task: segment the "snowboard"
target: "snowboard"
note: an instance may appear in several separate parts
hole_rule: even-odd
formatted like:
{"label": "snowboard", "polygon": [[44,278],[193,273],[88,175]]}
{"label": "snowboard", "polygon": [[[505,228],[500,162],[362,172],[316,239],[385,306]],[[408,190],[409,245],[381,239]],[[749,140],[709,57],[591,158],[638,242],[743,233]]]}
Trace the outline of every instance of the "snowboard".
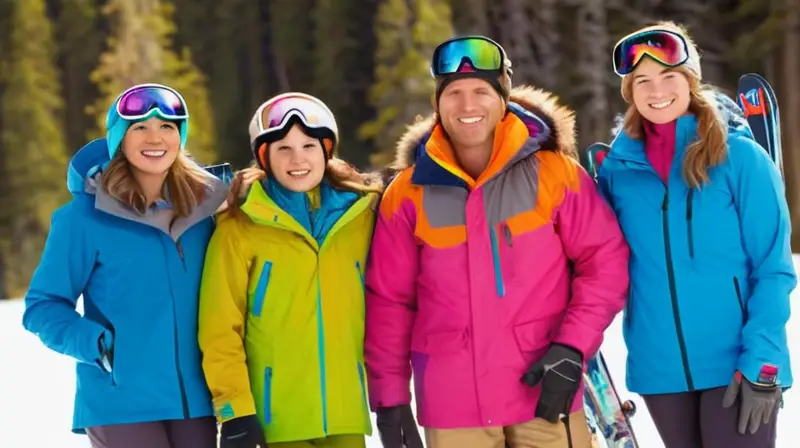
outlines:
{"label": "snowboard", "polygon": [[[584,409],[589,427],[594,439],[594,446],[606,448],[639,448],[630,420],[636,412],[635,403],[629,400],[623,401],[620,397],[615,386],[602,352],[598,353],[588,361],[584,375]],[[596,182],[600,166],[611,148],[607,143],[594,143],[587,148],[585,168]]]}
{"label": "snowboard", "polygon": [[768,153],[783,177],[784,173],[781,141],[779,108],[774,90],[767,80],[760,75],[753,73],[748,73],[740,77],[738,87],[737,101],[744,114],[746,120],[755,139]]}

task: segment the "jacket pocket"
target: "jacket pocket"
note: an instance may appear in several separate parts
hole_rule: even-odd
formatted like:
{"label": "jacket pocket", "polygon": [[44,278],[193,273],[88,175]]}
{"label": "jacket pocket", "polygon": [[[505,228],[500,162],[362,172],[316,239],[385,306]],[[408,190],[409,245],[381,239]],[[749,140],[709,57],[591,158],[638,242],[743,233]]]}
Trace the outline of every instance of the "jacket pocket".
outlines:
{"label": "jacket pocket", "polygon": [[363,292],[365,289],[365,278],[360,261],[356,261],[355,266],[361,285]]}
{"label": "jacket pocket", "polygon": [[100,358],[99,363],[103,370],[109,375],[110,381],[112,386],[117,387],[117,383],[115,367],[115,357],[116,335],[115,329],[109,322],[107,325],[107,331],[111,338],[106,338],[106,332],[103,333],[98,341],[100,354]]}
{"label": "jacket pocket", "polygon": [[555,320],[561,316],[549,316],[547,317],[520,324],[514,326],[514,334],[519,350],[528,363],[538,356],[543,354],[550,345],[553,335]]}
{"label": "jacket pocket", "polygon": [[743,324],[748,320],[746,306],[743,299],[741,292],[740,284],[738,278],[734,276],[733,281],[734,288],[741,313]]}
{"label": "jacket pocket", "polygon": [[264,385],[263,400],[263,404],[264,424],[270,424],[272,419],[271,398],[271,392],[272,378],[273,372],[271,367],[266,367],[264,374]]}
{"label": "jacket pocket", "polygon": [[252,312],[253,316],[260,317],[265,299],[270,279],[272,265],[272,261],[265,261],[262,267],[253,300]]}
{"label": "jacket pocket", "polygon": [[454,354],[463,350],[467,346],[466,330],[451,330],[449,331],[439,331],[413,337],[412,335],[411,350],[419,353],[431,355],[439,355]]}
{"label": "jacket pocket", "polygon": [[362,399],[362,405],[366,415],[369,416],[368,402],[367,399],[366,384],[365,373],[363,365],[361,361],[357,361],[357,368],[359,377]]}

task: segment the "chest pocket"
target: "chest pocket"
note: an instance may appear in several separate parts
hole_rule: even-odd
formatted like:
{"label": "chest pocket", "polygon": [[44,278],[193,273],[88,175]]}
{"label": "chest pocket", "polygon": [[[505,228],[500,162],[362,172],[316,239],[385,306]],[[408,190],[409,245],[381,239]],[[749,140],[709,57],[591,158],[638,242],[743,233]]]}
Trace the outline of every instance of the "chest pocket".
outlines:
{"label": "chest pocket", "polygon": [[692,189],[687,192],[685,217],[687,229],[687,238],[691,258],[706,254],[715,257],[728,257],[742,250],[741,235],[738,211],[733,192],[722,171],[711,169],[710,174],[711,182],[699,189]]}

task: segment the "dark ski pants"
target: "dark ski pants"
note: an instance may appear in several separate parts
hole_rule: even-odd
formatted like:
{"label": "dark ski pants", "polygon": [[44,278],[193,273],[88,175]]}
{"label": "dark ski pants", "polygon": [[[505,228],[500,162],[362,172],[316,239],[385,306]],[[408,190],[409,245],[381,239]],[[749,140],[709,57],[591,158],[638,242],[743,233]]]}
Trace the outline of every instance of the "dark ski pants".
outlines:
{"label": "dark ski pants", "polygon": [[643,396],[645,403],[666,448],[776,448],[776,427],[777,413],[773,415],[769,425],[762,424],[755,434],[740,435],[737,430],[738,414],[738,403],[729,408],[724,408],[722,404],[726,387],[700,391],[681,393]]}
{"label": "dark ski pants", "polygon": [[88,428],[87,432],[93,448],[217,448],[217,425],[214,417],[201,418],[103,426]]}

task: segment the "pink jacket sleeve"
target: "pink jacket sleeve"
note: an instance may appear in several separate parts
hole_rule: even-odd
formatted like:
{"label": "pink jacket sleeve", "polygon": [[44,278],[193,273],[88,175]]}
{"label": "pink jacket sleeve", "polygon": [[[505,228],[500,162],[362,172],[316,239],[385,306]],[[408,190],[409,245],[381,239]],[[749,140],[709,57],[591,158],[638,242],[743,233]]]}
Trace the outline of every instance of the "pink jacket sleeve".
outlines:
{"label": "pink jacket sleeve", "polygon": [[594,182],[583,168],[577,167],[577,188],[567,188],[563,201],[557,212],[555,222],[568,258],[573,262],[574,268],[571,290],[571,296],[566,315],[554,341],[580,350],[585,360],[595,355],[603,340],[603,333],[624,306],[629,286],[628,264],[629,260],[629,248],[620,229],[616,216],[597,190]]}
{"label": "pink jacket sleeve", "polygon": [[415,287],[418,269],[418,249],[414,234],[414,222],[415,210],[411,200],[405,200],[396,207],[396,201],[383,198],[375,229],[366,270],[366,298],[365,361],[368,379],[370,405],[372,409],[411,403],[410,386],[411,372],[410,359],[411,332],[416,313],[416,294]]}

